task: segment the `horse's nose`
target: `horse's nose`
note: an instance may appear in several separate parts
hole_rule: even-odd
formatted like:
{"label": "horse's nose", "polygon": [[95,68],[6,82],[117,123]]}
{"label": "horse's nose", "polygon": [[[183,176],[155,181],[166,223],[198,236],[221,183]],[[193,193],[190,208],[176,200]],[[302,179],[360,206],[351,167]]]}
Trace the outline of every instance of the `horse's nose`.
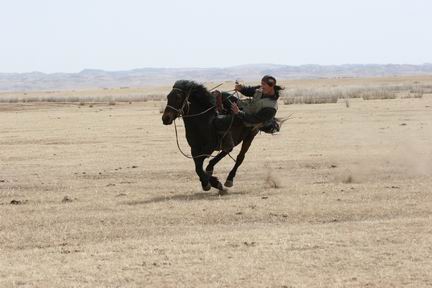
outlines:
{"label": "horse's nose", "polygon": [[164,114],[162,116],[162,121],[164,125],[170,125],[172,122],[172,118],[170,114],[171,113],[164,112]]}

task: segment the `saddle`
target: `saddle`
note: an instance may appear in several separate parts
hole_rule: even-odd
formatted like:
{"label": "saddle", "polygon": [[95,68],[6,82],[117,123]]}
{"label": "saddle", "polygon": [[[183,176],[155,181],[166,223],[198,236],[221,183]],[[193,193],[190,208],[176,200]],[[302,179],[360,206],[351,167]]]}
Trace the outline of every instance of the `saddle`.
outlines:
{"label": "saddle", "polygon": [[221,92],[217,90],[211,92],[214,96],[216,100],[216,109],[218,113],[224,115],[231,114],[231,104],[233,103],[237,103],[238,99],[234,96],[226,92]]}

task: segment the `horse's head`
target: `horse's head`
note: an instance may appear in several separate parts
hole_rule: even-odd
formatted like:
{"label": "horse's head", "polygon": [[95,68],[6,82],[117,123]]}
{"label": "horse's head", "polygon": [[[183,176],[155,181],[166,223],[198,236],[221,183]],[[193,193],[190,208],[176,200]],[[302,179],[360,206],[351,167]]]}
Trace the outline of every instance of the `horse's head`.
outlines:
{"label": "horse's head", "polygon": [[167,96],[167,104],[165,108],[164,112],[162,116],[162,120],[164,125],[171,125],[174,120],[185,112],[184,110],[187,103],[188,92],[181,88],[177,88],[175,84],[170,92]]}
{"label": "horse's head", "polygon": [[200,115],[204,112],[209,111],[215,106],[215,97],[201,84],[197,84],[196,82],[187,80],[178,80],[174,85],[167,97],[167,104],[162,117],[163,125],[170,125],[178,116],[191,117],[190,114],[194,108],[196,115]]}

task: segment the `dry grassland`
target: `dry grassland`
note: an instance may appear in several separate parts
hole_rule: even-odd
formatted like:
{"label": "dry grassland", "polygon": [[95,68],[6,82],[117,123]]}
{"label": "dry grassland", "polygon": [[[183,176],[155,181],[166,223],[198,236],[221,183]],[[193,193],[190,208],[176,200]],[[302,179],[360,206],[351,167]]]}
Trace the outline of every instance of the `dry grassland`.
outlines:
{"label": "dry grassland", "polygon": [[[364,100],[375,99],[420,98],[425,94],[432,94],[432,76],[409,76],[405,77],[367,78],[345,78],[302,80],[282,80],[278,83],[286,88],[282,96],[284,104],[304,104],[335,103],[338,99],[355,98],[363,98]],[[32,103],[37,102],[66,103],[79,103],[83,105],[91,103],[128,102],[145,102],[151,100],[164,100],[172,85],[164,86],[129,87],[74,90],[61,90],[14,92],[0,92],[0,103]],[[234,81],[221,82],[213,82],[204,83],[209,89],[224,84],[217,89],[228,91],[234,87]],[[241,82],[242,84],[251,85],[258,85],[260,81],[250,82]]]}
{"label": "dry grassland", "polygon": [[[162,126],[159,102],[81,105],[48,103],[0,104],[0,287],[432,287],[432,148],[432,96],[425,95],[421,98],[369,101],[351,98],[349,107],[343,103],[308,105],[280,105],[279,116],[294,114],[277,136],[258,135],[237,175],[234,186],[225,197],[217,196],[217,191],[202,192],[191,160],[183,158],[176,149],[173,127]],[[214,171],[223,181],[234,162],[227,158]],[[295,84],[301,87],[336,85],[330,79]],[[390,79],[354,80],[354,85],[382,84]],[[181,145],[187,149],[182,129]]]}

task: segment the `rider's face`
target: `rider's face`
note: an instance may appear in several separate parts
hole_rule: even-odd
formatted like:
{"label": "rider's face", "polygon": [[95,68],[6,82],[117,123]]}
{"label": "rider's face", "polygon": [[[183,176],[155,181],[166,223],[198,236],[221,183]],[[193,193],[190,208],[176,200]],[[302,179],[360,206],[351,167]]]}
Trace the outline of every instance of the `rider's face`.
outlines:
{"label": "rider's face", "polygon": [[269,95],[273,95],[275,94],[274,87],[267,84],[266,82],[262,81],[261,84],[262,89],[264,94]]}

